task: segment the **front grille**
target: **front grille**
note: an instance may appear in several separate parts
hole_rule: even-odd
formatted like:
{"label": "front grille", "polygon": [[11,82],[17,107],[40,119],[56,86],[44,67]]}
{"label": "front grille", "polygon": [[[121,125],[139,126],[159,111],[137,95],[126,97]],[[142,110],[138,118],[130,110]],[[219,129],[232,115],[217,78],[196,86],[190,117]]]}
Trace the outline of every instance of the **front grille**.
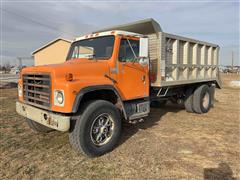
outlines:
{"label": "front grille", "polygon": [[23,95],[24,101],[28,104],[45,109],[49,109],[51,104],[51,79],[49,74],[23,74]]}

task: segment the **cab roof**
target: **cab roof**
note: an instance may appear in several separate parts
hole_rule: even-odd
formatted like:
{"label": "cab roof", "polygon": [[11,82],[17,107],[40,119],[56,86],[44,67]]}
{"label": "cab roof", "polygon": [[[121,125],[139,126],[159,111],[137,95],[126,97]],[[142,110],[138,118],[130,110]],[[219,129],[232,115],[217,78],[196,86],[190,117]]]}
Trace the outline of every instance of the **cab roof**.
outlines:
{"label": "cab roof", "polygon": [[86,35],[76,38],[75,41],[84,40],[82,39],[87,39],[91,38],[104,36],[115,35],[121,35],[130,36],[139,37],[143,37],[143,35],[138,33],[131,32],[119,30],[111,30],[111,31],[95,32],[91,34]]}

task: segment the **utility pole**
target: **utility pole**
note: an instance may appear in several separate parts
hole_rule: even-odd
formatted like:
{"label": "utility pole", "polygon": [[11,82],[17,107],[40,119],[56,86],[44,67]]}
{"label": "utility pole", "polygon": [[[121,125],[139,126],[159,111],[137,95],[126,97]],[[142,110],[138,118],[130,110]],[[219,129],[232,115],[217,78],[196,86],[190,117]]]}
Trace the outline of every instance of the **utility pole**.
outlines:
{"label": "utility pole", "polygon": [[234,51],[232,51],[232,69],[233,71],[234,63]]}
{"label": "utility pole", "polygon": [[17,60],[18,58],[18,68],[22,69],[22,57],[18,57]]}
{"label": "utility pole", "polygon": [[33,57],[32,56],[30,57],[17,57],[18,62],[18,66],[21,70],[23,65],[22,63],[24,59],[25,62],[26,60],[29,61],[33,61]]}

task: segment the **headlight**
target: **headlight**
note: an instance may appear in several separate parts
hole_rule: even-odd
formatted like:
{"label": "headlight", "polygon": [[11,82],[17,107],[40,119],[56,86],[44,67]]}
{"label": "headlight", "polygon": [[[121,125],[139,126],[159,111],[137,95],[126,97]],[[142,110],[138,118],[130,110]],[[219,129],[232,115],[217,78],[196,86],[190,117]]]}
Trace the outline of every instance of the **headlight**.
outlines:
{"label": "headlight", "polygon": [[64,106],[64,91],[62,90],[54,90],[54,105],[60,106]]}
{"label": "headlight", "polygon": [[62,104],[64,99],[63,96],[62,92],[58,92],[56,98],[59,104]]}
{"label": "headlight", "polygon": [[18,96],[21,97],[22,97],[22,86],[20,85],[18,85]]}

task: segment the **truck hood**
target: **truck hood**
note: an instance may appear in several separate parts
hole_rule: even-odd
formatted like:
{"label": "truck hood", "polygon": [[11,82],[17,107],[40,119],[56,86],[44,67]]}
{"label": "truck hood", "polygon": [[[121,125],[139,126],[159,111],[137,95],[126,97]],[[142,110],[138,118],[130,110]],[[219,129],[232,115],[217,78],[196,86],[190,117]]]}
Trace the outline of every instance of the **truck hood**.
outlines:
{"label": "truck hood", "polygon": [[29,67],[25,68],[22,70],[22,74],[29,73],[50,73],[53,77],[54,75],[54,79],[65,79],[66,74],[71,73],[73,74],[73,79],[75,80],[79,80],[80,78],[84,78],[85,76],[92,77],[103,77],[104,75],[109,73],[109,70],[108,65],[105,60],[101,60],[97,61],[98,60],[80,59],[73,59],[60,64],[56,64],[40,66]]}

